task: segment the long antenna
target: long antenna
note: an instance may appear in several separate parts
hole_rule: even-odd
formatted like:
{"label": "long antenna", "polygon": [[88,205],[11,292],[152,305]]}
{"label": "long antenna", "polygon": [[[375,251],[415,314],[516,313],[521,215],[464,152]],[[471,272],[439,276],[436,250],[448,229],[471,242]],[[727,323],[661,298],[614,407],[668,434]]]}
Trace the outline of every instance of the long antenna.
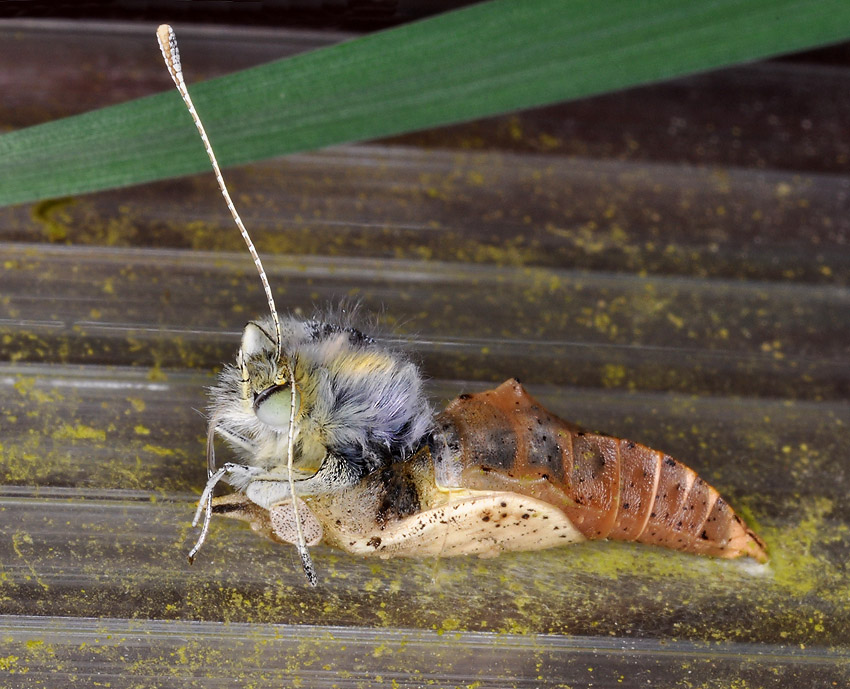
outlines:
{"label": "long antenna", "polygon": [[237,211],[226,186],[220,168],[204,127],[196,111],[183,77],[179,52],[175,33],[170,25],[164,24],[157,28],[157,38],[164,60],[174,82],[197,128],[214,171],[215,176],[228,208],[245,242],[256,267],[266,295],[272,319],[275,326],[276,341],[275,345],[276,361],[280,361],[282,340],[280,322],[269,283],[259,255]]}
{"label": "long antenna", "polygon": [[[180,57],[175,34],[171,26],[164,23],[157,28],[157,39],[169,72],[197,128],[214,171],[219,187],[234,220],[239,229],[257,269],[264,289],[275,328],[275,361],[280,363],[282,338],[280,323],[269,282],[256,249],[234,205],[202,122],[196,111],[183,77]],[[305,574],[310,584],[316,587],[317,579],[311,558],[304,539],[298,507],[293,474],[294,435],[296,391],[293,365],[288,359],[285,363],[291,387],[290,416],[287,459],[289,478],[297,536],[297,547]],[[197,524],[201,511],[205,510],[204,521],[201,534],[189,556],[190,562],[200,548],[207,534],[212,510],[212,491],[218,481],[228,473],[228,469],[224,467],[217,472],[211,474],[200,500],[193,524]]]}
{"label": "long antenna", "polygon": [[317,586],[318,581],[313,564],[306,545],[299,512],[298,500],[295,491],[295,480],[293,474],[294,442],[294,430],[296,411],[296,392],[294,376],[294,367],[287,358],[287,366],[291,382],[290,409],[290,422],[288,432],[287,465],[288,469],[290,492],[292,500],[293,514],[296,525],[297,542],[296,546],[302,563],[303,570],[311,586]]}

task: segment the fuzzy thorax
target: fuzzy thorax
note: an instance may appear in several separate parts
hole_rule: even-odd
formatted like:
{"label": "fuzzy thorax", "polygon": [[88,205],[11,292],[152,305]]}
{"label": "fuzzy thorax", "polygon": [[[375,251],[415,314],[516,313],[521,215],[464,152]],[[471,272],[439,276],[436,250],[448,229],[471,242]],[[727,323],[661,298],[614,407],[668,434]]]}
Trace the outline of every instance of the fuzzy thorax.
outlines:
{"label": "fuzzy thorax", "polygon": [[281,361],[276,361],[273,323],[269,318],[247,324],[236,365],[225,366],[211,392],[210,414],[217,434],[226,440],[246,464],[277,474],[286,470],[289,417],[281,415],[278,423],[270,424],[269,406],[260,414],[266,423],[257,418],[259,409],[276,389],[291,391],[287,361],[294,372],[297,407],[294,434],[295,444],[294,467],[299,479],[314,474],[331,462],[338,463],[331,473],[342,486],[353,483],[375,469],[406,458],[418,447],[432,425],[432,412],[423,394],[422,377],[417,367],[404,356],[349,325],[341,316],[330,314],[321,319],[302,320],[292,317],[281,318]]}

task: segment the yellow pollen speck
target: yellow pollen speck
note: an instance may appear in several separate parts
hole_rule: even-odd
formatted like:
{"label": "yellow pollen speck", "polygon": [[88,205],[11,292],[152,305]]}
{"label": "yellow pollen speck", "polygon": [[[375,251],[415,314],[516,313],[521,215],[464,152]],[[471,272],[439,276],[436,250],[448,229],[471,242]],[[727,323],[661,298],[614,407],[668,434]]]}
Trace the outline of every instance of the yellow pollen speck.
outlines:
{"label": "yellow pollen speck", "polygon": [[4,657],[0,657],[0,670],[8,672],[14,670],[12,669],[16,666],[19,659],[16,655],[9,655]]}
{"label": "yellow pollen speck", "polygon": [[105,431],[81,424],[74,426],[68,424],[64,424],[51,434],[57,439],[84,440],[94,440],[105,441],[106,437]]}
{"label": "yellow pollen speck", "polygon": [[668,312],[666,315],[668,321],[678,329],[681,329],[684,325],[684,319],[672,313]]}
{"label": "yellow pollen speck", "polygon": [[146,404],[144,400],[139,398],[127,398],[127,400],[131,405],[136,412],[141,412],[145,410]]}
{"label": "yellow pollen speck", "polygon": [[172,449],[160,446],[150,445],[152,444],[146,444],[143,448],[145,451],[162,456],[170,456],[174,454],[174,452]]}

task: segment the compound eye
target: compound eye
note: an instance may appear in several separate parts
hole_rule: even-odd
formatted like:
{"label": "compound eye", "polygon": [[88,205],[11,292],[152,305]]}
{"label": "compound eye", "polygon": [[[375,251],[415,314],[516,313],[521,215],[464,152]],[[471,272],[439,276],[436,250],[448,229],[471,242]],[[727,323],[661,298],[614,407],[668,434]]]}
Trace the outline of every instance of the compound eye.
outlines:
{"label": "compound eye", "polygon": [[[288,430],[290,419],[292,392],[292,386],[287,385],[273,385],[259,393],[254,399],[253,407],[258,420],[267,425],[278,430]],[[299,399],[296,391],[296,405]]]}

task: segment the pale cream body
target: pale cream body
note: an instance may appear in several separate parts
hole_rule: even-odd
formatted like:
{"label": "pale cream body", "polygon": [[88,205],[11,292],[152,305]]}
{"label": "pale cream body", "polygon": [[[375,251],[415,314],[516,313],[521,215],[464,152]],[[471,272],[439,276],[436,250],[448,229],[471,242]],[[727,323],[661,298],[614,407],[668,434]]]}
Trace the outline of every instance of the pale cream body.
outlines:
{"label": "pale cream body", "polygon": [[443,493],[444,502],[416,514],[382,526],[365,516],[359,521],[346,512],[347,519],[338,519],[337,512],[320,504],[310,505],[310,509],[324,527],[323,542],[359,556],[398,557],[445,557],[467,555],[493,557],[505,551],[544,549],[585,540],[561,511],[542,501],[512,493],[457,490]]}

